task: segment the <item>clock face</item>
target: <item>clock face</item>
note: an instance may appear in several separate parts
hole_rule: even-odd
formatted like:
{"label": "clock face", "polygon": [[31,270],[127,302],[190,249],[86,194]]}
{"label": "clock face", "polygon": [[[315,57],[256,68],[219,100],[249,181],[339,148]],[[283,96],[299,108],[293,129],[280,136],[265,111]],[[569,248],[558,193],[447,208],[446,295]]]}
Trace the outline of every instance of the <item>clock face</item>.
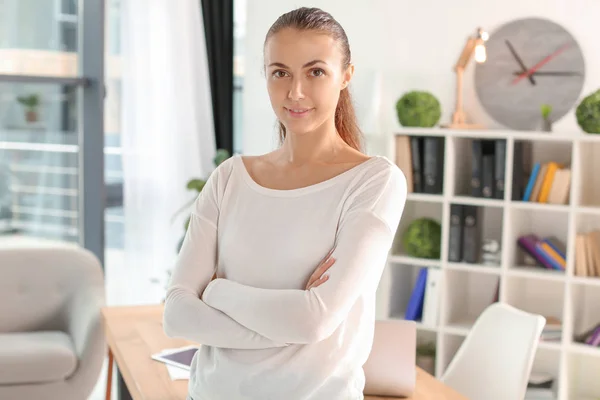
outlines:
{"label": "clock face", "polygon": [[515,130],[538,130],[542,121],[541,106],[546,103],[552,107],[549,119],[554,122],[570,111],[579,97],[584,83],[585,67],[584,59],[578,43],[563,27],[551,21],[537,18],[528,18],[510,22],[502,26],[491,34],[486,44],[487,61],[475,66],[475,88],[480,102],[491,117],[500,124]]}

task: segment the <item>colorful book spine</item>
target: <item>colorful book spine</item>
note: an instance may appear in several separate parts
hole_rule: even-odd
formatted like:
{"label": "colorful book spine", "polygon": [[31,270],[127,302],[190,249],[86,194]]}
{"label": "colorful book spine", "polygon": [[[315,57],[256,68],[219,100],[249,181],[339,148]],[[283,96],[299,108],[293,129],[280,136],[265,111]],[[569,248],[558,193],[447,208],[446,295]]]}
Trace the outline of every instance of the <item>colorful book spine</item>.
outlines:
{"label": "colorful book spine", "polygon": [[566,259],[566,247],[564,243],[554,236],[551,236],[544,239],[543,238],[543,242],[547,243],[561,258]]}
{"label": "colorful book spine", "polygon": [[588,338],[586,341],[586,344],[593,346],[600,346],[600,327],[597,327],[594,331]]}
{"label": "colorful book spine", "polygon": [[539,238],[533,234],[528,235],[520,236],[517,242],[520,248],[521,248],[535,259],[539,263],[543,266],[549,269],[555,269],[536,249],[536,244],[539,242]]}
{"label": "colorful book spine", "polygon": [[559,270],[565,270],[566,266],[566,260],[559,256],[554,249],[549,246],[548,244],[543,241],[539,241],[536,245],[536,250],[552,265],[554,269]]}
{"label": "colorful book spine", "polygon": [[408,304],[407,309],[405,315],[405,320],[412,320],[416,321],[422,318],[424,299],[426,287],[428,268],[424,267],[420,269],[420,270]]}
{"label": "colorful book spine", "polygon": [[530,177],[525,190],[524,195],[522,200],[525,201],[530,201],[530,197],[534,186],[541,166],[539,162],[536,162],[533,167]]}

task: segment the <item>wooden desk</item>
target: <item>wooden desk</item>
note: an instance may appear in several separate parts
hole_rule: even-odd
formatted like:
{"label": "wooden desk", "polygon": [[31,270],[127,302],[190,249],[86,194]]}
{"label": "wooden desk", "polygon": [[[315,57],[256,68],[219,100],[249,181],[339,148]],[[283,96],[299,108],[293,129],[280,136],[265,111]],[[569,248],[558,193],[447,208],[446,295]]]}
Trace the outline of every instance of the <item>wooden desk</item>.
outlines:
{"label": "wooden desk", "polygon": [[[119,397],[124,399],[145,400],[186,400],[188,381],[172,381],[164,364],[151,359],[149,356],[164,349],[194,344],[184,340],[168,338],[163,332],[162,323],[162,313],[163,309],[161,305],[152,306],[106,307],[102,310],[103,320],[109,351],[109,359],[114,358],[118,369],[124,383],[120,388],[126,393],[120,393]],[[414,396],[405,400],[468,400],[443,384],[421,369],[417,368],[417,377],[416,392]],[[365,400],[392,400],[388,397],[365,396]],[[112,374],[112,363],[109,363],[109,378]],[[107,391],[107,399],[111,398],[108,384]]]}

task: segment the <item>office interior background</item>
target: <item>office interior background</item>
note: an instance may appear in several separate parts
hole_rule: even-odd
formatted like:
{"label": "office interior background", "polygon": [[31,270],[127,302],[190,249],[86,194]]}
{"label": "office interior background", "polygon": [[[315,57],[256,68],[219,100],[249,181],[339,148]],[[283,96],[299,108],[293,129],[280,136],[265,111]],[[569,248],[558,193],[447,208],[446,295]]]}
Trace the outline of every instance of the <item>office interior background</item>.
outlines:
{"label": "office interior background", "polygon": [[[105,272],[107,305],[153,304],[162,301],[168,276],[184,231],[185,207],[198,193],[185,188],[190,179],[207,177],[213,169],[218,148],[241,154],[264,154],[277,146],[276,126],[262,72],[262,46],[266,31],[279,15],[300,5],[313,5],[328,11],[343,25],[349,37],[356,73],[351,87],[368,154],[384,155],[396,161],[398,134],[442,137],[447,139],[446,171],[460,166],[461,149],[470,149],[471,137],[460,129],[420,128],[412,130],[400,124],[395,104],[401,96],[413,90],[431,92],[441,104],[438,125],[452,122],[457,105],[457,76],[454,68],[468,38],[481,26],[492,35],[502,25],[525,18],[541,18],[561,25],[576,41],[583,61],[582,79],[574,86],[576,95],[552,122],[551,133],[542,128],[543,118],[518,127],[506,126],[481,98],[473,59],[466,65],[460,91],[469,121],[482,125],[476,136],[490,131],[513,144],[519,141],[535,143],[534,161],[578,165],[569,190],[572,201],[543,208],[543,204],[512,205],[511,193],[504,199],[467,199],[469,173],[444,172],[446,188],[436,197],[411,192],[399,233],[416,217],[430,217],[447,222],[451,204],[473,204],[485,209],[483,219],[496,227],[485,232],[501,242],[538,229],[546,236],[557,236],[568,245],[568,254],[576,254],[576,232],[600,229],[600,182],[593,173],[600,146],[593,136],[583,132],[575,110],[583,99],[600,89],[599,0],[420,1],[357,1],[325,0],[303,3],[287,0],[234,0],[231,4],[232,34],[230,86],[210,74],[220,66],[219,49],[230,50],[219,38],[219,23],[212,25],[201,0],[0,0],[0,245],[9,247],[21,240],[76,242],[91,250],[101,261]],[[433,371],[441,374],[464,339],[475,318],[492,299],[498,278],[507,283],[500,286],[499,299],[536,313],[558,317],[567,326],[559,340],[541,345],[533,370],[552,375],[557,398],[574,399],[581,395],[600,396],[600,387],[591,372],[600,368],[600,349],[576,343],[573,337],[600,321],[600,313],[591,306],[600,300],[600,284],[589,273],[585,279],[575,272],[575,260],[563,275],[512,268],[513,261],[502,261],[502,269],[480,269],[467,263],[447,263],[448,251],[443,249],[437,261],[415,260],[405,253],[392,258],[383,284],[389,292],[400,279],[410,283],[398,301],[403,312],[421,267],[443,267],[447,272],[445,301],[451,304],[434,325],[420,325],[419,335],[442,349]],[[378,306],[380,314],[388,316],[396,311],[387,291]],[[210,92],[212,85],[231,89],[231,102]],[[503,256],[517,252],[515,244],[501,243]],[[460,304],[467,308],[474,304],[464,321]],[[223,119],[215,115],[214,109],[224,105]],[[445,232],[441,247],[446,248],[449,240]],[[560,96],[560,91],[547,90],[553,96]],[[561,64],[568,69],[579,63]]]}

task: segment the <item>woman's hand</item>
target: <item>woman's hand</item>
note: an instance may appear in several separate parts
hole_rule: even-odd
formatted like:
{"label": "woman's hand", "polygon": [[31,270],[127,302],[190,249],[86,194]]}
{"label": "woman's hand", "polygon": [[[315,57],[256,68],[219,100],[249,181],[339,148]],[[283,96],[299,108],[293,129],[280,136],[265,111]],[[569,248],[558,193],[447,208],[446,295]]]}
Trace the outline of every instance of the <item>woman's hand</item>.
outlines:
{"label": "woman's hand", "polygon": [[317,267],[309,279],[305,290],[308,290],[314,287],[318,287],[319,286],[328,280],[329,276],[324,274],[335,262],[335,258],[331,257],[333,252],[333,248]]}

